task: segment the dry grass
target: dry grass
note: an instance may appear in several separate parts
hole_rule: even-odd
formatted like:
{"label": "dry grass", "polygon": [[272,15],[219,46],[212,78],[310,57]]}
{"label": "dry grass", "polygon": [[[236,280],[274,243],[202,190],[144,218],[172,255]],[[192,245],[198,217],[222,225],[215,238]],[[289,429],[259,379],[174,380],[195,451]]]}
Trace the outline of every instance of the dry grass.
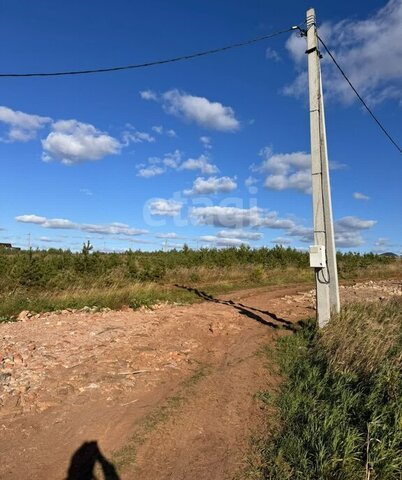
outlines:
{"label": "dry grass", "polygon": [[[402,367],[402,298],[395,298],[385,302],[353,304],[345,307],[339,315],[333,318],[322,334],[320,342],[328,354],[334,367],[341,370],[361,371],[367,373],[373,373],[383,361],[392,361],[397,366]],[[399,349],[399,355],[394,354]]]}

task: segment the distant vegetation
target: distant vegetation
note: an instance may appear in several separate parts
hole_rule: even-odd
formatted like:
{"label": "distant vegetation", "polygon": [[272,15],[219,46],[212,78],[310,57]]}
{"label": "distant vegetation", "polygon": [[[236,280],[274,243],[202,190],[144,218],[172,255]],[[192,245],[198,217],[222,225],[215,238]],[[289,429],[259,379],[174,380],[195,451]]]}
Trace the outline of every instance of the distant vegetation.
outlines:
{"label": "distant vegetation", "polygon": [[[124,305],[139,306],[143,304],[147,305],[160,301],[189,301],[192,296],[173,287],[177,283],[205,288],[214,293],[245,287],[290,283],[313,282],[313,276],[308,264],[308,254],[294,249],[278,247],[254,249],[244,246],[238,248],[193,250],[185,246],[182,250],[148,252],[130,251],[123,253],[106,253],[94,252],[88,242],[78,254],[65,250],[50,249],[46,251],[19,251],[0,250],[0,317],[8,318],[24,309],[38,311],[71,307],[94,306],[118,308]],[[350,253],[338,256],[340,276],[346,279],[369,274],[372,270],[386,275],[397,261],[393,259],[370,254],[362,255]]]}
{"label": "distant vegetation", "polygon": [[402,473],[402,328],[402,298],[385,302],[349,305],[321,332],[310,330],[282,339],[278,352],[282,372],[287,379],[283,384],[279,395],[274,402],[280,417],[279,426],[262,448],[263,466],[256,478],[270,480],[314,480],[318,479],[353,480],[400,480]]}

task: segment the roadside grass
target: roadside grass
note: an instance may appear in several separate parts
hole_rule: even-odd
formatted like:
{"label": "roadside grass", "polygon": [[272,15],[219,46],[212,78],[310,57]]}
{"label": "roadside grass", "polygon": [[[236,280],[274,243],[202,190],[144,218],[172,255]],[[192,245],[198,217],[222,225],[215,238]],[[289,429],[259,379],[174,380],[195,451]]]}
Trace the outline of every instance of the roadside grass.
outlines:
{"label": "roadside grass", "polygon": [[[0,291],[0,322],[15,320],[21,311],[26,310],[37,313],[74,308],[93,307],[117,309],[128,306],[134,309],[144,306],[150,307],[159,303],[193,303],[200,300],[192,293],[175,287],[176,283],[206,291],[210,294],[217,295],[248,288],[297,284],[313,285],[313,273],[311,269],[302,267],[266,268],[260,265],[252,265],[218,267],[210,266],[181,267],[167,271],[163,279],[156,281],[131,281],[118,275],[114,279],[110,277],[107,283],[100,279],[72,279],[69,286],[16,286],[12,289],[4,287]],[[402,278],[402,262],[391,262],[351,270],[347,280],[358,280],[396,278]]]}
{"label": "roadside grass", "polygon": [[198,299],[189,292],[161,285],[149,283],[150,284],[135,284],[126,287],[114,286],[106,288],[73,289],[61,291],[45,291],[33,289],[26,291],[0,295],[0,321],[13,321],[21,311],[26,310],[37,313],[61,310],[69,308],[78,309],[88,306],[102,308],[106,307],[116,310],[126,306],[136,309],[142,306],[150,307],[156,304],[165,302],[170,303],[192,303]]}
{"label": "roadside grass", "polygon": [[[402,476],[402,298],[397,298],[384,302],[347,305],[320,333],[311,327],[279,340],[276,355],[284,380],[273,404],[276,409],[277,425],[269,429],[264,441],[259,440],[256,445],[258,459],[249,469],[247,479],[284,480],[333,480],[400,480]],[[271,402],[271,396],[261,392],[257,395],[261,400]]]}
{"label": "roadside grass", "polygon": [[139,447],[144,444],[152,432],[162,424],[167,422],[176,411],[187,401],[191,394],[194,387],[211,372],[211,367],[206,364],[199,364],[190,377],[182,383],[180,390],[176,394],[169,397],[165,400],[163,404],[147,415],[138,426],[134,435],[128,440],[127,444],[115,453],[112,458],[113,463],[118,470],[122,471],[130,465],[134,465],[136,460],[136,455]]}

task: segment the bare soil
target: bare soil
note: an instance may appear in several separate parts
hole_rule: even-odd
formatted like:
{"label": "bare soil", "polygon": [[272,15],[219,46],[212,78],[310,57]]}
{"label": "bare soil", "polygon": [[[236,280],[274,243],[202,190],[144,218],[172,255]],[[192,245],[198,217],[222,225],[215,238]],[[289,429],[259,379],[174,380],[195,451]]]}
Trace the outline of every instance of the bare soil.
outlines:
{"label": "bare soil", "polygon": [[[265,414],[254,394],[262,389],[275,389],[280,381],[273,365],[266,365],[267,358],[258,354],[264,346],[273,344],[279,335],[292,334],[301,319],[314,316],[314,295],[304,287],[292,286],[246,290],[215,299],[194,289],[194,294],[204,299],[202,303],[186,306],[161,305],[151,310],[127,310],[91,313],[73,312],[46,314],[14,323],[0,325],[0,478],[10,480],[89,479],[94,478],[160,480],[171,479],[214,480],[231,479],[242,469],[251,434],[260,428]],[[342,287],[343,300],[384,298],[402,294],[401,284],[394,281],[380,281]]]}

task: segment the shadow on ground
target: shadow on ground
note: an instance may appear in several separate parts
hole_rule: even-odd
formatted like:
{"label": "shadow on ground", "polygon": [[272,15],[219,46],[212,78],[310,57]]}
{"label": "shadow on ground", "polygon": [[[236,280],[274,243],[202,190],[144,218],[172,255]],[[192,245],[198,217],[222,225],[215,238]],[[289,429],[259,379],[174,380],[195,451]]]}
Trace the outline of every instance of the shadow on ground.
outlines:
{"label": "shadow on ground", "polygon": [[[106,459],[101,452],[96,441],[92,441],[88,442],[84,442],[79,449],[78,448],[72,457],[66,479],[64,480],[121,480],[113,464]],[[103,474],[103,477],[99,477],[95,471],[99,467]]]}
{"label": "shadow on ground", "polygon": [[[204,292],[192,287],[176,284],[174,286],[194,293],[199,297],[207,301],[230,306],[239,311],[239,313],[248,317],[262,324],[270,327],[274,329],[283,329],[295,331],[299,330],[305,326],[306,322],[302,320],[294,323],[278,316],[274,313],[267,310],[263,310],[259,309],[229,300],[222,300],[214,297]],[[262,317],[261,314],[269,317],[275,322],[273,322]]]}

